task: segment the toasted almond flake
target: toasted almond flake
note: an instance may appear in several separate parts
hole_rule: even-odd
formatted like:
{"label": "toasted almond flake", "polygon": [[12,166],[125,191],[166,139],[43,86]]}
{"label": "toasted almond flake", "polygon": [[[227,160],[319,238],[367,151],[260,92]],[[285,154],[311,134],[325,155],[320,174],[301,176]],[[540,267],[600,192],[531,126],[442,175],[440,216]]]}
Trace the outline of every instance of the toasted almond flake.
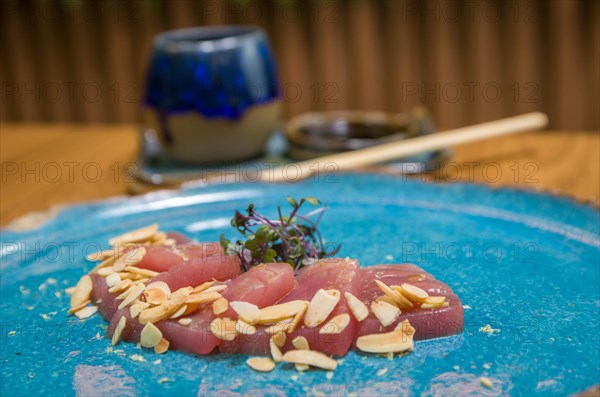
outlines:
{"label": "toasted almond flake", "polygon": [[223,318],[216,318],[211,322],[210,327],[212,333],[219,339],[225,341],[231,341],[235,339],[237,335],[236,326],[236,322],[227,317]]}
{"label": "toasted almond flake", "polygon": [[254,324],[259,320],[260,309],[255,305],[251,303],[240,301],[230,301],[229,305],[238,315],[243,321],[249,324]]}
{"label": "toasted almond flake", "polygon": [[119,274],[115,272],[111,272],[105,279],[106,283],[109,288],[114,286],[120,283],[121,282],[121,278]]}
{"label": "toasted almond flake", "polygon": [[332,371],[336,369],[337,365],[337,362],[323,353],[317,351],[307,350],[291,350],[283,354],[282,361],[287,362],[299,364],[303,364],[328,370]]}
{"label": "toasted almond flake", "polygon": [[125,279],[116,285],[108,289],[109,292],[112,293],[118,292],[127,289],[132,284],[132,280],[128,279]]}
{"label": "toasted almond flake", "polygon": [[103,269],[107,268],[112,269],[113,264],[114,264],[117,257],[117,255],[111,255],[93,268],[90,272],[91,274],[96,273]]}
{"label": "toasted almond flake", "polygon": [[489,378],[485,377],[480,377],[479,379],[482,386],[483,386],[490,389],[493,388],[493,385]]}
{"label": "toasted almond flake", "polygon": [[309,350],[309,344],[307,339],[303,336],[296,336],[292,341],[292,345],[298,350]]}
{"label": "toasted almond flake", "polygon": [[75,287],[75,290],[71,297],[70,306],[73,307],[78,305],[90,299],[90,295],[93,287],[91,277],[88,275],[84,275],[80,279]]}
{"label": "toasted almond flake", "polygon": [[112,341],[111,341],[113,346],[118,344],[120,340],[121,334],[126,324],[126,318],[123,316],[121,316],[113,333],[112,337]]}
{"label": "toasted almond flake", "polygon": [[116,273],[113,267],[111,266],[109,267],[104,267],[97,270],[96,273],[97,274],[100,276],[105,277],[109,276],[111,274]]}
{"label": "toasted almond flake", "polygon": [[303,307],[294,317],[291,322],[289,327],[287,329],[287,333],[291,333],[295,331],[295,330],[301,322],[308,308],[309,303],[305,302]]}
{"label": "toasted almond flake", "polygon": [[425,303],[421,304],[420,308],[425,309],[432,309],[444,307],[448,307],[449,306],[449,302],[443,302],[439,304],[437,304]]}
{"label": "toasted almond flake", "polygon": [[327,319],[338,303],[340,299],[340,292],[337,290],[329,290],[319,289],[310,302],[304,318],[304,325],[310,329],[319,325]]}
{"label": "toasted almond flake", "polygon": [[275,362],[271,359],[267,357],[252,357],[247,360],[246,363],[249,367],[256,371],[263,372],[269,372],[273,370],[276,366]]}
{"label": "toasted almond flake", "polygon": [[276,345],[281,348],[285,345],[286,339],[287,341],[286,333],[282,332],[278,332],[272,336],[272,338]]}
{"label": "toasted almond flake", "polygon": [[194,303],[186,303],[187,308],[183,315],[184,316],[191,314],[198,310],[198,309],[200,306],[200,304]]}
{"label": "toasted almond flake", "polygon": [[123,271],[126,267],[130,267],[140,263],[146,254],[146,249],[143,247],[135,247],[130,250],[125,252],[117,259],[113,265],[113,268],[117,271]]}
{"label": "toasted almond flake", "polygon": [[323,325],[321,327],[319,330],[319,334],[338,334],[344,331],[350,322],[350,315],[346,313],[341,313],[343,314],[336,315]]}
{"label": "toasted almond flake", "polygon": [[169,341],[163,338],[160,341],[154,348],[155,353],[160,354],[167,352],[170,344]]}
{"label": "toasted almond flake", "polygon": [[284,303],[270,306],[261,309],[258,322],[263,324],[270,323],[274,323],[288,318],[292,318],[300,311],[305,307],[307,301],[299,300],[295,300]]}
{"label": "toasted almond flake", "polygon": [[222,297],[214,301],[212,305],[213,314],[217,315],[223,313],[228,310],[228,302],[226,298]]}
{"label": "toasted almond flake", "polygon": [[371,310],[374,314],[379,320],[384,327],[389,325],[393,323],[401,313],[400,309],[396,306],[385,302],[375,301],[371,303]]}
{"label": "toasted almond flake", "polygon": [[151,348],[155,347],[163,338],[162,333],[154,324],[150,323],[146,323],[140,334],[140,342],[142,347]]}
{"label": "toasted almond flake", "polygon": [[377,371],[376,375],[381,377],[381,376],[385,375],[388,371],[388,368],[385,367]]}
{"label": "toasted almond flake", "polygon": [[144,294],[147,302],[153,305],[158,305],[162,304],[167,301],[170,295],[171,295],[171,291],[167,284],[161,281],[156,281],[158,282],[153,282],[147,285]]}
{"label": "toasted almond flake", "polygon": [[214,291],[205,291],[203,292],[189,295],[185,303],[195,303],[197,304],[210,303],[222,297],[221,293]]}
{"label": "toasted almond flake", "polygon": [[191,324],[192,323],[192,319],[190,318],[182,318],[178,320],[178,322],[180,325],[187,326]]}
{"label": "toasted almond flake", "polygon": [[147,240],[151,238],[156,234],[158,230],[158,224],[154,224],[149,226],[134,230],[112,238],[109,240],[109,244],[114,245],[126,243],[132,243],[141,242]]}
{"label": "toasted almond flake", "polygon": [[390,304],[396,306],[397,304],[395,300],[386,295],[382,295],[382,296],[377,297],[376,301],[381,302],[385,302]]}
{"label": "toasted almond flake", "polygon": [[217,284],[219,285],[214,285],[209,287],[204,290],[204,292],[221,292],[227,289],[227,285],[223,284]]}
{"label": "toasted almond flake", "polygon": [[14,330],[12,330],[7,333],[8,336],[12,336],[16,334],[16,331]]}
{"label": "toasted almond flake", "polygon": [[181,317],[187,310],[187,305],[184,304],[173,314],[168,318],[173,319],[175,319]]}
{"label": "toasted almond flake", "polygon": [[162,384],[167,382],[171,382],[172,380],[166,377],[164,377],[160,378],[157,382],[157,383]]}
{"label": "toasted almond flake", "polygon": [[444,296],[428,296],[424,301],[424,303],[435,304],[441,304],[445,302],[446,297]]}
{"label": "toasted almond flake", "polygon": [[241,319],[236,320],[236,332],[240,334],[252,335],[256,333],[257,331],[256,327],[253,325],[247,323]]}
{"label": "toasted almond flake", "polygon": [[65,293],[68,295],[72,295],[75,291],[75,287],[69,287],[65,289]]}
{"label": "toasted almond flake", "polygon": [[190,290],[186,288],[182,288],[172,293],[168,301],[161,305],[143,310],[139,315],[139,322],[142,324],[149,322],[155,323],[172,315],[186,302]]}
{"label": "toasted almond flake", "polygon": [[400,331],[407,335],[414,335],[416,331],[414,327],[410,324],[409,320],[406,319],[398,323],[399,324],[395,327],[394,331]]}
{"label": "toasted almond flake", "polygon": [[152,245],[162,245],[166,241],[167,237],[166,233],[162,232],[157,232],[151,237],[149,243]]}
{"label": "toasted almond flake", "polygon": [[130,315],[132,318],[136,318],[141,312],[142,311],[146,309],[149,305],[147,302],[143,302],[138,300],[133,304],[129,307]]}
{"label": "toasted almond flake", "polygon": [[151,278],[156,276],[159,274],[158,272],[146,269],[139,268],[135,266],[126,266],[125,270],[131,273]]}
{"label": "toasted almond flake", "polygon": [[145,285],[141,284],[140,284],[133,287],[132,288],[130,292],[119,305],[117,309],[121,309],[128,306],[134,302],[143,292],[145,288]]}
{"label": "toasted almond flake", "polygon": [[281,332],[287,332],[291,327],[291,321],[284,321],[286,320],[270,325],[265,328],[265,332],[266,332],[271,335]]}
{"label": "toasted almond flake", "polygon": [[104,250],[92,253],[86,256],[86,260],[93,262],[104,260],[114,255],[114,250],[112,249],[107,249],[109,250]]}
{"label": "toasted almond flake", "polygon": [[405,297],[400,293],[392,289],[388,286],[379,280],[375,280],[376,285],[389,297],[394,300],[395,304],[401,308],[409,308],[413,307],[412,302]]}
{"label": "toasted almond flake", "polygon": [[204,291],[212,286],[217,282],[213,280],[211,281],[207,281],[200,285],[195,287],[191,292],[192,294],[197,293]]}
{"label": "toasted almond flake", "polygon": [[399,292],[410,300],[419,303],[424,301],[429,295],[426,291],[416,286],[404,282],[401,286],[391,286],[391,288]]}
{"label": "toasted almond flake", "polygon": [[81,320],[86,319],[90,317],[98,311],[98,307],[96,306],[87,306],[79,310],[74,313],[77,318]]}
{"label": "toasted almond flake", "polygon": [[80,310],[86,306],[90,303],[90,300],[87,300],[77,305],[72,307],[68,310],[68,314],[72,314]]}
{"label": "toasted almond flake", "polygon": [[121,300],[125,299],[130,292],[131,292],[134,287],[135,286],[131,285],[129,287],[122,291],[119,295],[114,298],[117,300]]}
{"label": "toasted almond flake", "polygon": [[386,333],[365,335],[357,338],[356,345],[359,350],[370,353],[398,353],[412,350],[414,345],[413,340],[413,335],[408,335],[401,330]]}
{"label": "toasted almond flake", "polygon": [[366,305],[359,299],[355,296],[349,292],[345,292],[344,296],[345,296],[348,306],[353,315],[359,322],[364,320],[369,315],[369,311]]}
{"label": "toasted almond flake", "polygon": [[142,356],[138,354],[133,354],[128,357],[133,361],[140,362],[146,362],[145,358]]}
{"label": "toasted almond flake", "polygon": [[283,356],[280,349],[279,348],[276,344],[272,336],[269,343],[270,351],[270,353],[273,359],[276,363],[281,362]]}

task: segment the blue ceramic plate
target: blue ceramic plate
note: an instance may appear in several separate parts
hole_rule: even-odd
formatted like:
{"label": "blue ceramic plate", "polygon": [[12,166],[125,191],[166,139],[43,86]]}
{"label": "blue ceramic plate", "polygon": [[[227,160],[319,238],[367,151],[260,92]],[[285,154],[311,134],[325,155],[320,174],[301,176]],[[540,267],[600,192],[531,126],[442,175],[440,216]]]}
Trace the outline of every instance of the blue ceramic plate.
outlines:
{"label": "blue ceramic plate", "polygon": [[[118,199],[66,208],[38,230],[25,232],[2,231],[1,323],[1,395],[275,395],[476,395],[562,395],[580,392],[599,383],[600,364],[599,313],[600,309],[599,274],[600,221],[598,210],[563,198],[516,190],[461,184],[435,185],[372,174],[346,174],[333,179],[309,181],[293,185],[244,184],[189,188],[174,192],[162,192],[131,199]],[[109,342],[102,338],[106,324],[98,315],[84,322],[67,316],[68,298],[63,291],[93,266],[83,259],[84,254],[106,246],[108,237],[157,221],[163,229],[184,232],[200,240],[215,240],[222,231],[233,237],[228,223],[234,209],[244,209],[249,202],[271,215],[288,194],[296,197],[314,195],[331,204],[322,222],[322,231],[329,241],[343,243],[341,255],[359,258],[361,264],[415,262],[454,288],[465,306],[465,332],[457,336],[417,343],[413,354],[392,360],[349,353],[332,376],[321,370],[300,374],[285,364],[267,375],[254,372],[244,365],[245,356],[197,357],[173,351],[160,356],[131,344],[121,344],[111,350]],[[480,385],[482,375],[492,382],[491,390]],[[140,355],[145,361],[133,361],[133,354]]]}

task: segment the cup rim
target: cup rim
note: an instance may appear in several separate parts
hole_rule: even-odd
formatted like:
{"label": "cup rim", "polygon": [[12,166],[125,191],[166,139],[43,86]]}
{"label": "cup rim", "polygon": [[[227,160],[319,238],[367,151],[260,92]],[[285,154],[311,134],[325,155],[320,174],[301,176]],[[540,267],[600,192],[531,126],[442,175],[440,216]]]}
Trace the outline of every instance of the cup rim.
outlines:
{"label": "cup rim", "polygon": [[176,29],[163,32],[156,35],[154,41],[154,46],[158,49],[165,50],[169,52],[186,52],[190,51],[197,52],[210,52],[238,47],[244,41],[250,38],[256,38],[264,36],[264,32],[260,27],[252,25],[219,25],[215,26],[205,26]]}

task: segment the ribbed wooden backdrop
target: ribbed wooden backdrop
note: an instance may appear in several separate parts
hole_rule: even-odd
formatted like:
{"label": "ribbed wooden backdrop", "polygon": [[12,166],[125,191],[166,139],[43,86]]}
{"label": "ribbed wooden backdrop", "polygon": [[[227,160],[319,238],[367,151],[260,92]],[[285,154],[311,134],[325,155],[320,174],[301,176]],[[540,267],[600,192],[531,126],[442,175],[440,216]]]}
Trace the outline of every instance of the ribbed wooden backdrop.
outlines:
{"label": "ribbed wooden backdrop", "polygon": [[119,1],[63,0],[3,0],[2,5],[0,67],[2,78],[1,116],[6,120],[126,122],[139,120],[144,70],[154,35],[163,30],[202,25],[246,23],[262,26],[268,33],[278,62],[285,103],[285,117],[312,110],[356,109],[402,111],[422,103],[431,109],[441,128],[448,128],[534,110],[543,110],[550,115],[552,129],[600,129],[600,1],[488,1],[395,1],[213,0],[201,1],[181,0]]}

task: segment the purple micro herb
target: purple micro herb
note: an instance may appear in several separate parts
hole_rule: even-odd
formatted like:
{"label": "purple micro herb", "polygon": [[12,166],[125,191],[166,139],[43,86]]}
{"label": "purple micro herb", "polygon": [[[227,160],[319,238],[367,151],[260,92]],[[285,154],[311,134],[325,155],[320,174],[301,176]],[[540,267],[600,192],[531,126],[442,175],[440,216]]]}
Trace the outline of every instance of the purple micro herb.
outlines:
{"label": "purple micro herb", "polygon": [[253,204],[248,205],[245,215],[237,211],[231,221],[231,225],[244,236],[245,240],[229,241],[221,234],[220,242],[227,254],[239,256],[244,272],[261,263],[280,262],[289,263],[296,271],[323,258],[335,255],[342,246],[339,245],[327,253],[324,241],[318,229],[318,225],[327,206],[316,208],[305,215],[301,215],[299,211],[303,204],[307,202],[317,207],[322,203],[315,197],[303,197],[299,202],[288,195],[287,200],[293,209],[289,215],[284,216],[279,205],[277,209],[278,219],[269,219],[257,212]]}

